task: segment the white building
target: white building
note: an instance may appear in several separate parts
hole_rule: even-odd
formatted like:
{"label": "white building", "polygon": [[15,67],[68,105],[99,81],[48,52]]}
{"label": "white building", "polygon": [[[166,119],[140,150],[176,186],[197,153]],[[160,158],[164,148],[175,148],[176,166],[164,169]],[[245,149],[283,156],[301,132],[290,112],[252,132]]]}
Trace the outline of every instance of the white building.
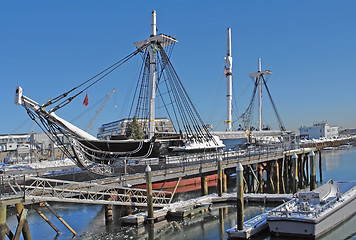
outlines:
{"label": "white building", "polygon": [[[98,139],[110,139],[110,136],[115,135],[125,135],[125,133],[127,125],[131,120],[126,118],[127,119],[123,119],[116,121],[104,124],[100,127],[97,135]],[[174,132],[174,128],[172,122],[166,118],[156,118],[155,121],[155,131],[158,132]],[[147,133],[148,125],[148,120],[139,118],[137,120],[139,125],[140,125],[144,132],[145,133]]]}
{"label": "white building", "polygon": [[338,136],[338,127],[333,126],[329,126],[326,122],[320,122],[322,123],[318,123],[312,124],[314,125],[310,127],[306,127],[304,126],[299,128],[300,134],[300,139],[309,139],[307,140],[316,139],[325,138],[329,139],[334,138]]}

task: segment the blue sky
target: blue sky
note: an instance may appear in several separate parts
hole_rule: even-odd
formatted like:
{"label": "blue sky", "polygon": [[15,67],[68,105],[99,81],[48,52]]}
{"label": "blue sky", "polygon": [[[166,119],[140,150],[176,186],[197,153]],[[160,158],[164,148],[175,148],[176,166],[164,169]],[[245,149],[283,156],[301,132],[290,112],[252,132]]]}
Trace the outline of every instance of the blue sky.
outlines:
{"label": "blue sky", "polygon": [[[133,43],[149,37],[151,10],[157,10],[157,32],[175,36],[178,41],[173,52],[172,61],[183,83],[206,123],[212,124],[216,130],[225,128],[223,121],[226,117],[224,62],[223,58],[226,53],[226,28],[232,27],[232,41],[234,100],[236,109],[242,113],[250,101],[253,83],[247,74],[256,72],[258,56],[262,58],[262,68],[274,72],[268,80],[269,88],[282,119],[287,129],[296,130],[302,125],[310,125],[314,122],[327,120],[329,124],[347,128],[356,127],[356,82],[353,75],[356,62],[356,1],[305,0],[297,1],[97,1],[80,0],[66,1],[0,1],[1,38],[0,43],[0,74],[1,82],[0,95],[2,110],[0,134],[29,132],[33,125],[23,108],[14,104],[14,94],[16,86],[22,86],[25,95],[41,103],[62,93],[89,78],[135,50]],[[134,87],[140,59],[136,58],[113,75],[89,90],[89,105],[85,108],[82,104],[85,95],[56,113],[84,129],[102,103],[98,101],[116,87],[116,92],[99,116],[90,131],[94,135],[101,124],[127,117],[126,111],[130,103],[128,93]],[[263,121],[274,128],[278,126],[265,91]]]}

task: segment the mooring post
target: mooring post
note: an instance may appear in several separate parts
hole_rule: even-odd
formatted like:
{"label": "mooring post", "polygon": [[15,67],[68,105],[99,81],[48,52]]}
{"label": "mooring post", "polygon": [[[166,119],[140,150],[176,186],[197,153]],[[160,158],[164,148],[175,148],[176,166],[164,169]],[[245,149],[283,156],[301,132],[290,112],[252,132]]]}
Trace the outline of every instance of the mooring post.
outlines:
{"label": "mooring post", "polygon": [[308,157],[306,153],[304,156],[305,161],[306,175],[306,185],[309,185],[309,170]]}
{"label": "mooring post", "polygon": [[223,192],[226,193],[227,193],[227,176],[223,171],[222,175],[223,179]]}
{"label": "mooring post", "polygon": [[[113,219],[113,205],[111,204],[106,204],[105,207],[105,222],[107,225],[111,223],[112,223]],[[112,201],[112,198],[111,197],[107,197],[106,201]]]}
{"label": "mooring post", "polygon": [[262,164],[258,164],[258,174],[259,180],[258,178],[259,182],[259,192],[262,193],[263,193],[263,168]]}
{"label": "mooring post", "polygon": [[222,185],[222,158],[220,157],[218,157],[218,178],[217,189],[217,193],[219,197],[222,197],[222,191],[223,193],[222,188],[223,188]]}
{"label": "mooring post", "polygon": [[243,184],[244,186],[243,179],[243,167],[241,163],[238,163],[237,167],[236,168],[236,177],[237,197],[237,230],[243,230],[244,226],[244,196]]}
{"label": "mooring post", "polygon": [[310,191],[313,191],[316,187],[316,181],[315,164],[315,155],[313,151],[311,151],[309,155],[310,161]]}
{"label": "mooring post", "polygon": [[208,185],[207,176],[202,175],[201,178],[201,191],[203,196],[208,195]]}
{"label": "mooring post", "polygon": [[152,176],[151,169],[149,165],[148,164],[145,171],[146,173],[146,182],[147,200],[147,207],[148,215],[147,222],[150,223],[154,223],[154,216],[153,205],[152,188]]}
{"label": "mooring post", "polygon": [[[24,239],[25,240],[32,240],[32,239],[31,235],[30,230],[27,219],[25,219],[23,225],[22,232]],[[22,211],[24,210],[24,206],[23,203],[17,203],[16,205],[16,209],[18,214],[21,215]]]}
{"label": "mooring post", "polygon": [[298,183],[298,157],[296,153],[295,152],[292,156],[293,166],[293,193],[296,193],[298,188],[297,181]]}
{"label": "mooring post", "polygon": [[0,240],[5,240],[6,230],[6,219],[7,209],[7,205],[4,204],[0,206]]}
{"label": "mooring post", "polygon": [[280,194],[280,184],[279,169],[279,165],[278,160],[276,160],[274,165],[275,169],[276,177],[276,187],[275,189],[277,194]]}
{"label": "mooring post", "polygon": [[321,150],[319,150],[319,170],[320,182],[321,184],[323,180],[322,173],[322,159]]}

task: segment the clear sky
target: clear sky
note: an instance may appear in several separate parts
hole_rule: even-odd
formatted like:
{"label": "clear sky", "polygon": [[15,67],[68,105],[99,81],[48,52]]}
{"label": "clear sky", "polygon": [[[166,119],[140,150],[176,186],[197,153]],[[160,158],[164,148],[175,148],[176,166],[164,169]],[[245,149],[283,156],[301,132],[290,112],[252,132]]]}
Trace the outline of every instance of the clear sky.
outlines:
{"label": "clear sky", "polygon": [[[274,72],[268,79],[268,85],[280,115],[287,129],[295,130],[302,126],[325,120],[330,124],[345,128],[356,128],[356,82],[353,75],[356,62],[356,1],[349,0],[337,1],[322,0],[278,1],[120,1],[113,0],[99,1],[86,0],[40,1],[0,1],[1,36],[0,41],[1,115],[0,134],[29,132],[33,125],[23,108],[14,104],[15,86],[22,86],[25,95],[41,103],[62,93],[89,78],[135,50],[133,43],[149,37],[151,10],[157,10],[157,32],[175,36],[178,41],[173,52],[172,61],[180,78],[206,123],[212,124],[216,130],[223,129],[226,116],[224,62],[223,58],[226,54],[226,28],[232,27],[233,82],[234,86],[234,108],[241,114],[249,103],[253,87],[249,74],[257,71],[257,58],[262,57],[262,68]],[[89,104],[86,108],[82,104],[84,95],[57,113],[83,129],[88,124],[101,104],[100,100],[114,88],[118,89],[89,131],[94,135],[101,124],[127,117],[126,111],[130,101],[127,94],[134,87],[140,59],[136,58],[112,76],[88,91]],[[277,124],[265,91],[263,121],[276,129]]]}

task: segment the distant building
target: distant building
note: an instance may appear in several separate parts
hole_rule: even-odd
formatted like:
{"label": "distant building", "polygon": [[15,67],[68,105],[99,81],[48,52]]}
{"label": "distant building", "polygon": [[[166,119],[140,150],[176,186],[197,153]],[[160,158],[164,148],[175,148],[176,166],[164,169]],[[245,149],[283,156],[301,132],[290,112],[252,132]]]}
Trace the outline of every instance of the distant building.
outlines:
{"label": "distant building", "polygon": [[10,135],[0,135],[0,152],[4,152],[17,150],[18,146],[23,146],[29,143],[30,141],[30,135],[28,134],[12,134]]}
{"label": "distant building", "polygon": [[[110,139],[110,136],[115,135],[125,135],[126,131],[127,125],[131,120],[131,119],[126,118],[124,119],[123,119],[108,123],[102,125],[99,129],[97,136],[98,139]],[[155,121],[156,128],[156,132],[174,132],[174,128],[172,122],[166,118],[156,118]],[[148,129],[148,120],[139,118],[137,120],[144,132]]]}
{"label": "distant building", "polygon": [[329,126],[326,122],[322,122],[320,123],[316,123],[312,125],[314,126],[308,127],[300,127],[299,132],[300,130],[300,139],[310,140],[313,139],[327,138],[328,139],[338,137],[338,127],[333,126]]}

